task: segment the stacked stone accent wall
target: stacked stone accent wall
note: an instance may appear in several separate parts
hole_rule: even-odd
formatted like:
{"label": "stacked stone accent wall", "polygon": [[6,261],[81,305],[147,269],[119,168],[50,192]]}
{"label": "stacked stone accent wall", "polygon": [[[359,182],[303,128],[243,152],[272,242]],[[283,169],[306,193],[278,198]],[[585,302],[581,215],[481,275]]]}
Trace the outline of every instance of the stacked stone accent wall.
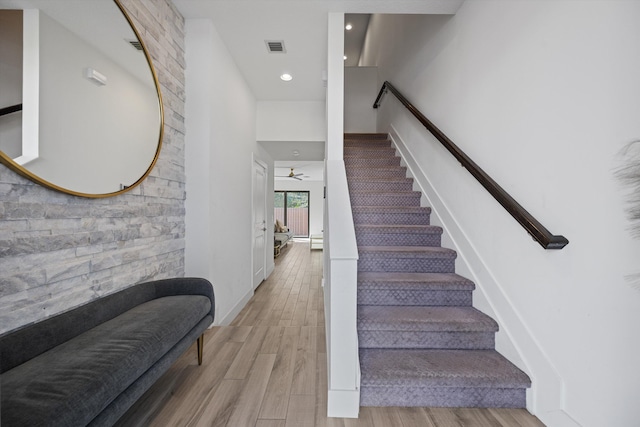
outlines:
{"label": "stacked stone accent wall", "polygon": [[138,187],[124,195],[102,199],[88,199],[61,194],[32,183],[0,165],[0,334],[34,322],[143,281],[184,275],[185,220],[184,121],[184,20],[169,0],[122,0],[151,54],[161,86],[165,113],[164,141],[158,162],[148,178]]}

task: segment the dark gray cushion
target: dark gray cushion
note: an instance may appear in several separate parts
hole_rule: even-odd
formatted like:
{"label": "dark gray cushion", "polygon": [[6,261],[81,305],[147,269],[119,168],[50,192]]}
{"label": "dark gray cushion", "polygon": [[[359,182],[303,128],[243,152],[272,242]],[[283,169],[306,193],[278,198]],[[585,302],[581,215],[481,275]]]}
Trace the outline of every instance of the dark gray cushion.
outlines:
{"label": "dark gray cushion", "polygon": [[[214,320],[208,315],[184,338],[139,378],[126,390],[122,393],[89,424],[89,427],[109,427],[114,425],[127,411],[165,372],[194,342],[207,328]],[[192,356],[195,362],[195,352]]]}
{"label": "dark gray cushion", "polygon": [[72,426],[86,425],[188,334],[200,322],[212,312],[211,298],[199,295],[177,295],[152,300],[130,309],[124,313],[95,327],[8,371],[2,375],[2,424],[9,426],[37,426],[41,425]]}
{"label": "dark gray cushion", "polygon": [[204,295],[211,299],[210,316],[214,318],[214,301],[213,288],[208,280],[200,278],[172,278],[138,284],[113,294],[102,297],[82,306],[46,319],[37,323],[25,326],[0,336],[0,373],[7,371],[72,338],[104,322],[109,320],[142,303],[160,297],[175,295]]}

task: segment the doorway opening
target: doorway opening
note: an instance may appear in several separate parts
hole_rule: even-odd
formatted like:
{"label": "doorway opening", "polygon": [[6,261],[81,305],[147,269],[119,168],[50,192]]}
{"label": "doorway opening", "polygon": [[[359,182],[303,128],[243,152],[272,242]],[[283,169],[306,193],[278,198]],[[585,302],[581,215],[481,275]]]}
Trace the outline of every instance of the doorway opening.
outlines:
{"label": "doorway opening", "polygon": [[294,237],[309,237],[309,191],[275,191],[274,198],[274,219],[279,220],[292,232]]}

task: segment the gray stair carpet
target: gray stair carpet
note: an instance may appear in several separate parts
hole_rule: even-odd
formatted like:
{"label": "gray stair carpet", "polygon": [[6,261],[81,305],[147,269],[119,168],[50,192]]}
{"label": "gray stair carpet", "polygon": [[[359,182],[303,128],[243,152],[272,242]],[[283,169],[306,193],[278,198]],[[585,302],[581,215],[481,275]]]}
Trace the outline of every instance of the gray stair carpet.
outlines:
{"label": "gray stair carpet", "polygon": [[421,206],[421,193],[413,190],[413,182],[385,134],[345,134],[344,157],[359,253],[358,270],[357,321],[361,370],[361,406],[495,407],[525,407],[526,390],[530,385],[529,377],[495,350],[495,335],[499,327],[494,320],[472,307],[473,282],[455,273],[456,252],[441,246],[442,228],[430,225],[431,208]]}

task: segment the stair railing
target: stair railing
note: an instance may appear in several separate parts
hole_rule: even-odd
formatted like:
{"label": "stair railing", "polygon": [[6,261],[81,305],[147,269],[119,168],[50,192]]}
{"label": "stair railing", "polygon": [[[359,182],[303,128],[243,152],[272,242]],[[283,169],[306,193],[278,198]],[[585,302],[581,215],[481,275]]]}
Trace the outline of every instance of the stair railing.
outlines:
{"label": "stair railing", "polygon": [[554,235],[516,201],[465,153],[456,145],[439,129],[430,121],[388,81],[385,81],[372,107],[378,108],[385,93],[389,90],[435,137],[477,180],[512,216],[544,249],[563,249],[569,242],[563,235]]}
{"label": "stair railing", "polygon": [[0,109],[0,117],[6,115],[22,110],[22,104],[18,104],[7,107],[1,108]]}

